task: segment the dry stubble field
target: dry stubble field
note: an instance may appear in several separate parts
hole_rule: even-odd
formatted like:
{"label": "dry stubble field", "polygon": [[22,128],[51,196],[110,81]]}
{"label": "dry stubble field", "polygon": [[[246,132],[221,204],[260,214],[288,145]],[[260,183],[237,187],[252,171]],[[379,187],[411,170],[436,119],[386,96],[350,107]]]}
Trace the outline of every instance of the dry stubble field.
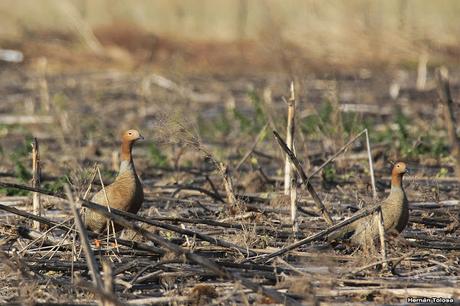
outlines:
{"label": "dry stubble field", "polygon": [[[115,304],[283,304],[405,303],[408,297],[458,298],[459,224],[459,186],[444,119],[444,106],[439,102],[433,67],[428,66],[428,79],[423,89],[416,89],[416,74],[413,67],[380,69],[348,69],[344,73],[319,66],[301,73],[295,63],[285,72],[259,69],[237,74],[231,64],[224,69],[211,70],[205,56],[195,60],[205,69],[194,68],[180,74],[164,69],[115,70],[104,64],[89,62],[89,57],[76,58],[60,49],[61,60],[80,69],[56,69],[41,58],[24,66],[2,65],[0,72],[0,181],[2,185],[0,203],[0,302],[11,304],[69,303],[94,304],[100,300]],[[292,234],[289,204],[278,197],[283,191],[284,154],[272,134],[273,129],[285,137],[287,106],[282,97],[290,98],[290,73],[295,75],[296,101],[297,105],[295,139],[297,155],[307,174],[312,173],[356,135],[368,128],[378,196],[382,200],[389,191],[391,161],[405,160],[412,172],[403,179],[410,203],[410,224],[399,237],[386,237],[386,267],[379,249],[366,253],[343,244],[332,247],[320,236],[280,256],[268,259],[264,256],[329,228],[304,187],[299,187],[299,232]],[[137,220],[129,220],[137,227],[121,238],[103,239],[100,247],[93,246],[94,257],[101,272],[104,261],[112,271],[102,273],[110,288],[96,289],[92,283],[87,262],[74,226],[69,201],[60,198],[66,184],[70,186],[73,199],[101,189],[101,178],[106,185],[114,180],[118,165],[119,133],[126,128],[138,128],[146,139],[134,148],[135,165],[143,182],[146,198]],[[373,202],[365,138],[361,137],[313,177],[310,182],[336,223]],[[7,184],[31,185],[31,143],[34,137],[38,140],[43,191],[59,196],[41,195],[44,211],[40,233],[32,229],[32,194]],[[454,100],[457,95],[460,82],[454,69],[450,79]],[[205,44],[200,52],[218,57],[219,51]]]}

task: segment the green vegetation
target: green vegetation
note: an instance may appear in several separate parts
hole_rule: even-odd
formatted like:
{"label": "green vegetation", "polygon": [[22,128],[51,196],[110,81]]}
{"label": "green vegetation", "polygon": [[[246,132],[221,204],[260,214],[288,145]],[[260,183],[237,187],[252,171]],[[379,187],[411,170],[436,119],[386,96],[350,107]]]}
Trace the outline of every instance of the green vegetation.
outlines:
{"label": "green vegetation", "polygon": [[163,154],[159,148],[153,143],[150,143],[148,147],[148,151],[150,159],[152,166],[163,167],[165,167],[169,165],[167,156]]}
{"label": "green vegetation", "polygon": [[233,110],[233,114],[234,118],[239,124],[240,131],[243,133],[248,133],[251,135],[257,134],[267,121],[267,116],[265,113],[260,96],[255,90],[250,90],[247,94],[252,107],[251,111],[247,115],[236,108]]}
{"label": "green vegetation", "polygon": [[441,158],[448,155],[449,151],[445,139],[439,136],[439,132],[435,128],[431,128],[425,131],[422,129],[411,129],[410,127],[417,126],[413,121],[402,112],[400,108],[395,109],[395,117],[396,129],[392,129],[389,125],[384,132],[378,133],[371,133],[375,142],[388,142],[393,144],[394,148],[402,158],[411,159],[419,159],[424,157],[422,156],[429,156],[437,158]]}
{"label": "green vegetation", "polygon": [[322,171],[322,177],[324,182],[327,183],[332,183],[337,179],[337,175],[336,170],[333,164],[329,164],[325,166]]}
{"label": "green vegetation", "polygon": [[230,135],[234,128],[238,128],[238,133],[240,134],[253,136],[257,134],[267,122],[267,116],[263,107],[263,103],[258,93],[254,90],[250,90],[247,94],[251,105],[251,110],[246,113],[235,107],[231,111],[218,113],[220,114],[211,118],[204,118],[200,115],[198,115],[198,130],[201,137],[209,139],[222,139]]}
{"label": "green vegetation", "polygon": [[[13,164],[14,176],[22,183],[28,183],[32,176],[31,172],[30,172],[28,167],[26,166],[28,162],[30,163],[29,157],[30,157],[32,137],[29,135],[27,135],[22,143],[16,147],[10,158]],[[0,188],[0,193],[9,196],[20,196],[27,195],[28,191],[21,190],[10,188]]]}
{"label": "green vegetation", "polygon": [[42,188],[46,190],[51,191],[55,193],[58,193],[63,192],[65,183],[68,183],[68,178],[66,177],[61,177],[56,180],[43,182],[41,185]]}
{"label": "green vegetation", "polygon": [[332,112],[332,104],[328,101],[324,101],[320,106],[316,114],[309,115],[303,119],[300,123],[301,130],[306,134],[312,136],[320,134],[328,134],[328,131],[332,128],[330,120]]}

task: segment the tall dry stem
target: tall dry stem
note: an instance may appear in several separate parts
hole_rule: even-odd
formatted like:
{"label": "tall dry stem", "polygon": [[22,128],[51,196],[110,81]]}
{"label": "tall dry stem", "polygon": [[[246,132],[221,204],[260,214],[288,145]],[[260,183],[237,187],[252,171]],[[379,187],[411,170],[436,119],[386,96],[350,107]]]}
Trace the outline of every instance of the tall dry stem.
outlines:
{"label": "tall dry stem", "polygon": [[[34,138],[32,144],[32,187],[36,188],[40,188],[40,184],[41,170],[40,163],[39,146],[37,138]],[[43,213],[40,198],[40,194],[34,191],[33,196],[33,213],[36,215],[41,216]],[[40,230],[40,223],[34,220],[33,224],[33,228],[38,231]]]}
{"label": "tall dry stem", "polygon": [[85,255],[88,267],[91,273],[91,277],[94,285],[98,290],[102,290],[103,288],[102,282],[100,276],[98,267],[93,253],[89,242],[88,235],[81,218],[80,211],[80,207],[77,207],[77,204],[73,197],[70,187],[67,183],[64,187],[66,195],[70,203],[70,207],[75,219],[75,224],[79,234],[81,242]]}
{"label": "tall dry stem", "polygon": [[[288,107],[287,130],[286,143],[288,147],[291,151],[295,152],[293,148],[294,146],[295,119],[295,93],[294,84],[292,81],[290,89],[291,91],[291,95],[288,101],[287,100]],[[289,157],[290,156],[286,155],[285,160],[284,186],[284,194],[289,196],[291,188],[291,178],[292,168]]]}
{"label": "tall dry stem", "polygon": [[[384,231],[384,221],[382,211],[380,208],[377,212],[378,221],[379,237],[381,250],[381,254],[383,263],[382,265],[385,269],[387,267],[386,260],[386,247]],[[367,151],[369,166],[369,170],[371,181],[373,196],[374,201],[377,200],[377,195],[375,183],[374,170],[372,157],[368,131],[369,130],[365,129],[365,135],[366,141]]]}

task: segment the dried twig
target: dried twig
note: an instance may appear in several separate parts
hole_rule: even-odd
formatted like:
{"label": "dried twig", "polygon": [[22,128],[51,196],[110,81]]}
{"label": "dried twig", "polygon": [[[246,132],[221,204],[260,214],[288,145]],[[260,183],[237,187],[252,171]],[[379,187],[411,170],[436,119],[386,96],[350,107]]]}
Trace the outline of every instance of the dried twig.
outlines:
{"label": "dried twig", "polygon": [[70,203],[71,209],[73,213],[75,221],[76,226],[78,231],[85,255],[87,261],[88,267],[91,272],[93,283],[98,290],[102,290],[103,287],[99,272],[98,267],[90,246],[87,233],[80,215],[79,208],[77,208],[77,205],[74,200],[69,186],[66,183],[65,188],[68,200]]}
{"label": "dried twig", "polygon": [[286,144],[279,135],[276,131],[273,131],[274,135],[281,147],[288,155],[291,161],[295,167],[300,176],[303,186],[304,184],[311,195],[326,222],[331,226],[333,222],[327,210],[312,185],[309,181],[309,179],[302,168],[301,164],[295,156],[293,152],[288,148]]}
{"label": "dried twig", "polygon": [[292,180],[292,184],[290,192],[291,216],[292,230],[295,236],[299,229],[299,226],[297,220],[297,189],[296,176],[295,174]]}
{"label": "dried twig", "polygon": [[[40,165],[39,146],[37,138],[34,138],[32,144],[32,187],[36,188],[40,188],[41,169]],[[33,213],[39,216],[41,216],[43,212],[42,210],[40,198],[40,193],[34,191],[33,196]],[[40,223],[35,221],[33,223],[33,228],[36,230],[40,230]]]}
{"label": "dried twig", "polygon": [[[297,215],[297,177],[294,172],[291,178],[291,173],[294,167],[291,163],[288,155],[286,155],[285,162],[285,180],[284,191],[285,195],[290,195],[290,203],[291,215],[292,229],[294,234],[298,232]],[[294,137],[295,139],[295,116],[296,106],[295,93],[294,82],[291,82],[290,88],[291,94],[288,102],[287,100],[288,108],[287,135],[286,140],[288,148],[295,154]]]}
{"label": "dried twig", "polygon": [[350,145],[356,141],[359,137],[365,133],[366,133],[366,129],[359,133],[354,137],[350,140],[344,145],[334,154],[330,157],[313,172],[312,172],[308,178],[309,181],[311,177],[312,177],[318,173],[327,165],[331,162],[335,160],[338,156],[347,150]]}
{"label": "dried twig", "polygon": [[261,261],[266,262],[272,258],[280,256],[305,244],[322,238],[331,233],[355,221],[371,214],[375,211],[380,208],[380,203],[372,207],[364,209],[359,213],[345,220],[344,220],[317,233],[301,240],[285,247],[275,252],[265,255],[260,256],[259,259]]}
{"label": "dried twig", "polygon": [[[387,268],[386,251],[385,240],[384,223],[383,214],[380,208],[377,212],[377,216],[378,220],[377,225],[378,225],[380,245],[381,249],[382,263],[383,268],[385,269]],[[368,131],[369,130],[365,129],[365,134],[367,151],[369,164],[369,170],[371,178],[372,189],[373,193],[373,199],[377,201],[377,194],[376,190],[374,172],[373,163],[370,144]]]}
{"label": "dried twig", "polygon": [[[291,95],[288,102],[287,100],[288,107],[287,130],[286,143],[287,147],[295,154],[294,145],[295,121],[295,99],[294,84],[295,83],[291,82]],[[284,185],[284,194],[289,196],[291,188],[291,172],[292,166],[288,154],[286,154],[285,161]]]}

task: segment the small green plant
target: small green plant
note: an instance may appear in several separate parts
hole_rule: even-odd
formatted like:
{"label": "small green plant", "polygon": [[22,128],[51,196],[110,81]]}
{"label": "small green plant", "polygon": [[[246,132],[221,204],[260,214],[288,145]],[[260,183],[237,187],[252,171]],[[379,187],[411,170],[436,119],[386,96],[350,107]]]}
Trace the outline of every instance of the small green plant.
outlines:
{"label": "small green plant", "polygon": [[331,183],[335,181],[337,177],[337,175],[335,167],[333,165],[329,164],[324,167],[322,173],[323,180],[327,183]]}
{"label": "small green plant", "polygon": [[148,147],[149,156],[153,166],[161,167],[165,167],[168,166],[168,161],[167,156],[162,153],[154,143],[150,143]]}
{"label": "small green plant", "polygon": [[262,101],[260,97],[256,91],[252,90],[248,92],[248,96],[254,109],[253,132],[258,132],[263,126],[266,122],[267,121],[267,117],[263,108]]}
{"label": "small green plant", "polygon": [[442,169],[441,167],[436,175],[437,178],[442,178],[447,176],[448,174],[448,169],[444,167],[442,167]]}
{"label": "small green plant", "polygon": [[342,119],[344,130],[348,137],[355,135],[363,130],[367,128],[369,131],[373,125],[373,118],[371,117],[365,117],[363,118],[362,114],[351,112],[346,112],[342,114]]}
{"label": "small green plant", "polygon": [[233,112],[234,119],[239,122],[241,132],[246,133],[254,134],[259,132],[267,121],[267,117],[265,111],[263,107],[261,99],[256,90],[250,90],[247,94],[252,106],[254,112],[247,115],[235,108]]}
{"label": "small green plant", "polygon": [[231,131],[231,124],[228,119],[225,113],[223,112],[218,116],[218,120],[214,120],[214,125],[216,130],[219,134],[219,135],[224,137],[228,135]]}
{"label": "small green plant", "polygon": [[43,182],[42,187],[43,189],[54,192],[55,193],[63,192],[65,183],[68,183],[68,178],[64,177],[61,177],[56,180]]}
{"label": "small green plant", "polygon": [[26,162],[29,162],[29,156],[31,151],[31,147],[30,143],[32,142],[32,137],[28,136],[21,145],[19,145],[11,155],[11,159],[13,163],[14,167],[14,173],[16,178],[21,182],[25,182],[29,181],[32,177],[32,175],[28,168],[25,165]]}
{"label": "small green plant", "polygon": [[203,137],[209,139],[214,139],[222,137],[226,137],[232,130],[231,123],[228,119],[227,115],[225,113],[221,113],[215,118],[204,118],[198,114],[198,119],[197,121],[199,134]]}
{"label": "small green plant", "polygon": [[323,136],[329,136],[333,134],[335,128],[333,122],[331,122],[331,118],[333,110],[332,102],[325,100],[320,106],[316,114],[312,114],[308,116],[302,121],[300,123],[301,128],[303,132],[310,135]]}
{"label": "small green plant", "polygon": [[[29,170],[25,165],[28,160],[31,149],[30,143],[33,137],[27,136],[23,142],[19,145],[11,155],[11,160],[13,164],[13,169],[15,178],[17,178],[19,182],[24,183],[28,183],[32,176],[31,172]],[[9,196],[20,196],[27,195],[28,191],[21,190],[10,188],[0,188],[0,193]]]}

